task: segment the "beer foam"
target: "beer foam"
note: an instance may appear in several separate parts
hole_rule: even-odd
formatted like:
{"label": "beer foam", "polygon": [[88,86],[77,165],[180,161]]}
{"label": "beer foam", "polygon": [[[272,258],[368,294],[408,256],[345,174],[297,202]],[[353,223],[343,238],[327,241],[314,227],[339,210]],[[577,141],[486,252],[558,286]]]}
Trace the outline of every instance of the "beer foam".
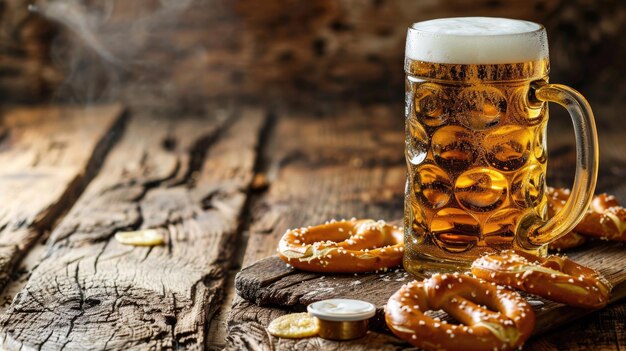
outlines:
{"label": "beer foam", "polygon": [[527,21],[502,18],[484,17],[461,17],[457,18],[446,18],[431,20],[415,23],[409,28],[406,43],[406,57],[411,59],[436,63],[461,64],[489,64],[516,63],[543,59],[548,57],[548,46],[546,32],[542,25]]}

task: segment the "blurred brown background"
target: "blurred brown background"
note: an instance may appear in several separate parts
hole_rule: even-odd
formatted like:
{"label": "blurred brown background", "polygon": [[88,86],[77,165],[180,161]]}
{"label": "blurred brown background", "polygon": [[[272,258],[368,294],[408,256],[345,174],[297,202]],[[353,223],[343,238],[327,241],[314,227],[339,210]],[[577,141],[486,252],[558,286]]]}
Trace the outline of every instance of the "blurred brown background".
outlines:
{"label": "blurred brown background", "polygon": [[217,0],[166,0],[114,1],[38,0],[28,9],[31,0],[6,0],[0,4],[0,97],[5,101],[31,102],[51,98],[78,102],[122,99],[134,103],[153,97],[199,104],[208,98],[236,97],[271,103],[291,101],[309,104],[329,99],[355,99],[359,101],[400,101],[403,89],[402,64],[406,29],[412,22],[439,17],[480,15],[509,17],[530,20],[544,24],[548,28],[552,65],[552,80],[569,84],[581,90],[597,104],[626,97],[626,87],[622,76],[626,64],[626,3],[622,1],[564,0],[464,1],[460,0],[402,1],[371,0],[367,1]]}
{"label": "blurred brown background", "polygon": [[[412,22],[439,17],[482,15],[518,18],[543,23],[548,29],[552,67],[551,81],[571,85],[587,97],[595,111],[602,147],[611,150],[603,160],[602,172],[621,173],[626,167],[612,160],[611,151],[619,158],[623,121],[622,113],[626,104],[626,1],[554,0],[475,1],[453,0],[406,1],[374,0],[365,1],[225,0],[120,0],[104,1],[82,0],[39,0],[30,6],[27,0],[5,0],[0,6],[0,100],[3,105],[46,102],[85,103],[121,101],[131,108],[175,115],[179,112],[201,111],[210,104],[257,103],[271,107],[287,105],[303,109],[331,110],[344,102],[368,103],[381,102],[395,105],[400,119],[404,86],[403,58],[406,29]],[[551,152],[568,153],[573,168],[574,149],[569,117],[559,108],[554,106],[550,125],[551,135],[558,133],[560,140]],[[571,173],[550,175],[554,185],[569,185]]]}

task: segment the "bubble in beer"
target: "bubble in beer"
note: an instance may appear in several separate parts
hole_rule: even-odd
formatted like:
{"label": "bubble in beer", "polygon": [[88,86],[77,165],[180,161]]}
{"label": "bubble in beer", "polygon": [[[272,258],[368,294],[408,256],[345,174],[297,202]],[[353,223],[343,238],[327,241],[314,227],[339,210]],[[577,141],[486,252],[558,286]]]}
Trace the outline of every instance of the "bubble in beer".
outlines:
{"label": "bubble in beer", "polygon": [[413,108],[413,96],[414,96],[413,92],[412,83],[407,79],[405,79],[405,118],[409,118],[411,116],[411,112]]}
{"label": "bubble in beer", "polygon": [[406,124],[406,147],[407,159],[411,164],[418,165],[422,163],[427,156],[428,148],[428,137],[425,131],[415,117],[408,117]]}
{"label": "bubble in beer", "polygon": [[516,173],[511,182],[511,198],[516,205],[524,208],[529,207],[533,207],[539,204],[543,198],[545,190],[545,173],[542,166],[536,165],[531,165]]}
{"label": "bubble in beer", "polygon": [[429,126],[434,127],[442,125],[446,120],[443,108],[444,104],[444,94],[443,89],[439,85],[431,83],[423,83],[416,87],[414,94],[414,106],[416,115],[421,122]]}
{"label": "bubble in beer", "polygon": [[523,125],[532,126],[539,124],[544,120],[546,104],[544,103],[531,103],[529,100],[529,86],[525,85],[514,90],[511,95],[509,106],[509,112],[515,119],[517,121]]}
{"label": "bubble in beer", "polygon": [[494,87],[486,86],[473,86],[462,90],[457,97],[455,112],[460,122],[469,128],[475,130],[483,130],[495,126],[506,113],[507,104],[506,99],[500,90]]}
{"label": "bubble in beer", "polygon": [[434,242],[440,247],[450,252],[458,253],[466,251],[475,246],[479,239],[480,231],[479,222],[469,213],[463,210],[455,208],[445,208],[436,213],[431,222],[430,226],[430,230],[433,236]]}
{"label": "bubble in beer", "polygon": [[513,241],[515,234],[517,222],[521,215],[521,211],[516,209],[508,208],[504,208],[493,213],[485,222],[483,229],[484,241],[491,247],[496,247],[499,245],[504,245],[508,246]]}
{"label": "bubble in beer", "polygon": [[436,209],[443,207],[447,204],[451,197],[452,189],[452,183],[447,173],[435,165],[427,164],[417,168],[414,180],[414,191],[417,197],[420,199],[431,208]]}
{"label": "bubble in beer", "polygon": [[[420,243],[424,241],[424,237],[428,230],[424,213],[423,209],[413,194],[406,192],[405,203],[406,208],[405,211],[406,215],[404,224],[405,228],[411,228],[412,239],[416,240],[416,243]],[[408,187],[408,181],[407,184]]]}
{"label": "bubble in beer", "polygon": [[474,168],[461,174],[457,179],[455,183],[454,190],[455,197],[461,206],[469,210],[477,212],[485,212],[494,210],[503,205],[507,198],[508,187],[506,178],[500,173],[492,169],[486,168]]}
{"label": "bubble in beer", "polygon": [[547,152],[545,148],[547,144],[546,137],[546,128],[545,124],[539,126],[535,129],[533,145],[532,150],[533,150],[533,154],[537,161],[544,164],[547,160]]}
{"label": "bubble in beer", "polygon": [[510,171],[518,169],[525,164],[530,154],[531,144],[533,140],[531,135],[526,128],[513,125],[504,125],[488,132],[484,139],[483,144],[485,151],[485,157],[491,166],[503,171]]}
{"label": "bubble in beer", "polygon": [[[542,26],[530,22],[505,19],[472,17],[434,20],[415,24],[408,30],[405,61],[406,81],[406,130],[411,139],[407,144],[406,157],[409,175],[405,196],[404,218],[406,251],[405,266],[407,270],[418,274],[448,266],[447,260],[468,259],[486,251],[511,248],[522,225],[539,224],[545,213],[547,200],[544,193],[545,151],[545,129],[547,122],[547,103],[541,103],[533,97],[532,83],[547,76],[549,69],[546,33]],[[414,118],[420,123],[412,124],[410,118]],[[426,156],[421,152],[427,144]]]}
{"label": "bubble in beer", "polygon": [[474,142],[475,138],[474,133],[467,129],[459,126],[446,126],[437,130],[433,135],[431,140],[433,156],[438,165],[453,171],[460,171],[464,170],[475,161],[478,155]]}

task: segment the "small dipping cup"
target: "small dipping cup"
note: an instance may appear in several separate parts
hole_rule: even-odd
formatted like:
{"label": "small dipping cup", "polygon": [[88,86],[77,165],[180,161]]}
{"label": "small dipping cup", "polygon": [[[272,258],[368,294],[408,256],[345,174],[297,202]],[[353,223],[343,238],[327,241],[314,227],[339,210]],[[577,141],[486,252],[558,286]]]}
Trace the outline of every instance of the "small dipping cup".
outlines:
{"label": "small dipping cup", "polygon": [[316,318],[319,326],[319,336],[325,339],[334,340],[349,340],[363,337],[367,332],[369,319],[375,315],[376,309],[374,305],[365,301],[349,299],[329,299],[316,302],[308,305],[307,309],[310,314]]}

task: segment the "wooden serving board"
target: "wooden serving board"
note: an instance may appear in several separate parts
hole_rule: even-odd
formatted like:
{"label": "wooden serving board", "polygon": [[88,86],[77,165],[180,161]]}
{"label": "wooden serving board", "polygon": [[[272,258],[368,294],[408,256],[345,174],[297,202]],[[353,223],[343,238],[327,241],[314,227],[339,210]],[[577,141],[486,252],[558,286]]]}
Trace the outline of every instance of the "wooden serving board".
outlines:
{"label": "wooden serving board", "polygon": [[[325,275],[300,271],[288,266],[278,257],[274,256],[260,260],[244,269],[236,276],[236,289],[239,296],[260,306],[270,306],[287,308],[296,311],[304,311],[307,305],[316,301],[332,298],[352,298],[368,301],[377,306],[377,314],[371,325],[373,330],[386,331],[383,316],[383,308],[390,296],[402,285],[414,279],[403,268],[397,268],[381,274],[329,274]],[[626,297],[626,246],[622,243],[595,242],[587,245],[581,249],[568,252],[567,256],[580,264],[593,268],[601,272],[613,286],[610,302],[615,302]],[[523,294],[534,306],[537,318],[534,334],[541,334],[594,311],[575,308],[527,294]],[[446,319],[445,313],[438,312],[433,314]]]}

